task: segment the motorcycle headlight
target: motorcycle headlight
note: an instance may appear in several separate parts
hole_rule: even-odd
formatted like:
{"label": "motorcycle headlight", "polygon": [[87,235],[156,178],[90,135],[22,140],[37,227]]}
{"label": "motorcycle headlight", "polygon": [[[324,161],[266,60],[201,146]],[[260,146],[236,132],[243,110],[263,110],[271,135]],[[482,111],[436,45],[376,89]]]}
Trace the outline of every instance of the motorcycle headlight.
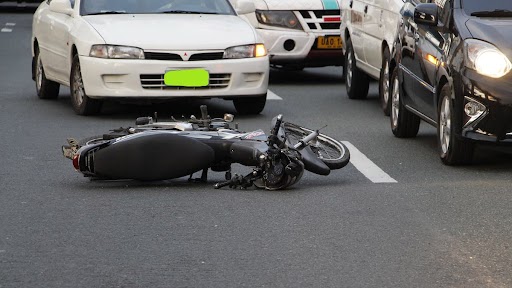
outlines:
{"label": "motorcycle headlight", "polygon": [[144,59],[144,53],[142,49],[135,47],[124,46],[108,45],[92,45],[89,56],[92,57],[102,58],[121,59]]}
{"label": "motorcycle headlight", "polygon": [[465,63],[467,67],[475,70],[480,74],[494,78],[499,78],[507,74],[512,69],[512,65],[508,58],[497,48],[492,44],[482,41],[474,39],[469,39],[465,41],[464,45]]}
{"label": "motorcycle headlight", "polygon": [[274,26],[282,27],[292,29],[302,30],[302,27],[298,19],[292,11],[274,11],[260,10],[256,10],[255,14],[259,23],[267,25]]}
{"label": "motorcycle headlight", "polygon": [[247,45],[230,47],[225,50],[223,58],[228,59],[253,58],[256,57],[263,57],[267,55],[267,51],[264,45],[262,44],[253,44],[251,45]]}

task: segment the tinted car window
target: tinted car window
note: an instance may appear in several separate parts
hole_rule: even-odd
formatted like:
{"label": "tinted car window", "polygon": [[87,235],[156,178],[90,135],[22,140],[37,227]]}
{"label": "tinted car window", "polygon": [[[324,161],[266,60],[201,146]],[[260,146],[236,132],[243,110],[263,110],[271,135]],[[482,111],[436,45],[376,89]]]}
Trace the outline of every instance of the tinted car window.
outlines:
{"label": "tinted car window", "polygon": [[499,10],[508,10],[512,11],[512,1],[508,0],[484,0],[486,1],[480,0],[461,0],[464,11],[469,15],[476,12],[481,12]]}

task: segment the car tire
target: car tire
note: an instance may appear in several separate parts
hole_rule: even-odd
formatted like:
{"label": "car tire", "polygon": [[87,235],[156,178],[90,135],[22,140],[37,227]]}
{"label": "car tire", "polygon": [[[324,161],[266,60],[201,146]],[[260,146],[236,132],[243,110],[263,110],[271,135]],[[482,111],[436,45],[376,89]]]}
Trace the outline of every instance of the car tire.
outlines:
{"label": "car tire", "polygon": [[345,77],[345,83],[347,91],[347,94],[350,99],[364,99],[368,96],[369,84],[370,80],[367,75],[358,68],[357,69],[355,56],[352,44],[349,37],[346,41],[347,46],[345,56],[345,66],[346,72],[344,73]]}
{"label": "car tire", "polygon": [[454,103],[452,100],[452,92],[450,86],[445,84],[441,90],[438,108],[438,121],[437,132],[438,146],[440,157],[443,163],[447,165],[459,165],[471,163],[474,150],[474,144],[468,140],[462,139],[456,132],[457,127],[461,127],[460,123],[457,121],[456,112],[454,108]]}
{"label": "car tire", "polygon": [[45,73],[41,58],[41,56],[38,47],[35,50],[35,59],[34,72],[35,77],[34,79],[36,84],[36,88],[37,94],[40,99],[55,99],[58,97],[60,86],[60,84],[56,82],[47,79]]}
{"label": "car tire", "polygon": [[390,91],[389,89],[390,85],[389,81],[390,75],[389,66],[390,68],[390,53],[388,48],[386,47],[383,52],[382,57],[382,63],[380,75],[379,80],[379,92],[380,104],[383,111],[386,116],[390,116],[390,100],[389,102],[390,95]]}
{"label": "car tire", "polygon": [[71,101],[74,111],[79,115],[94,115],[99,113],[101,109],[102,104],[102,100],[93,99],[87,96],[85,92],[81,71],[79,57],[76,53],[73,58],[71,70],[70,81],[70,85]]}
{"label": "car tire", "polygon": [[233,103],[238,113],[244,115],[249,115],[258,114],[262,112],[265,106],[267,97],[266,93],[255,97],[242,97],[235,99],[233,99]]}
{"label": "car tire", "polygon": [[415,137],[419,130],[420,122],[420,118],[405,108],[403,101],[402,93],[400,88],[400,84],[398,74],[398,68],[395,68],[392,75],[390,83],[391,99],[390,118],[391,128],[394,135],[399,138],[408,138]]}

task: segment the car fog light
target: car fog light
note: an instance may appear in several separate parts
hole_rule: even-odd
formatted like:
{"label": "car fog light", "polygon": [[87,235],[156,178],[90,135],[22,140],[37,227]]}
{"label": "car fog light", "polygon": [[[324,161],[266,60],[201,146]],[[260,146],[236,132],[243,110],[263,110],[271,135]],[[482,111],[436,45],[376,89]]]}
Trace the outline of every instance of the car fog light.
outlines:
{"label": "car fog light", "polygon": [[485,110],[485,106],[477,102],[472,101],[467,103],[466,104],[464,107],[464,112],[470,117],[477,117],[483,114]]}
{"label": "car fog light", "polygon": [[464,110],[467,116],[472,117],[477,117],[482,114],[485,110],[485,106],[482,105],[482,104],[474,102],[469,102],[465,105],[465,109]]}
{"label": "car fog light", "polygon": [[486,106],[468,97],[465,97],[466,102],[464,106],[464,111],[467,117],[466,119],[466,123],[465,125],[466,127],[472,124],[484,114],[487,110]]}

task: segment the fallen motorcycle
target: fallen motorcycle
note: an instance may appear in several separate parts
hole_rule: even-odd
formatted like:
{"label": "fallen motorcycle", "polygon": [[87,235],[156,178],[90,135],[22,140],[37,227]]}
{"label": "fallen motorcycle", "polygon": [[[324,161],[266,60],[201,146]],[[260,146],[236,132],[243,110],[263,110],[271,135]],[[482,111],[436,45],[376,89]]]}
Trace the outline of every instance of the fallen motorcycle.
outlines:
{"label": "fallen motorcycle", "polygon": [[[224,118],[209,118],[206,105],[201,105],[201,119],[192,116],[185,120],[159,121],[156,112],[154,117],[141,117],[136,119],[136,125],[132,127],[114,129],[105,134],[78,141],[72,138],[67,139],[68,144],[62,146],[63,155],[72,160],[74,168],[86,177],[105,180],[130,179],[145,181],[167,180],[190,175],[189,180],[206,182],[208,169],[217,172],[225,172],[225,181],[214,184],[214,189],[228,186],[232,188],[248,188],[252,185],[269,190],[286,189],[301,180],[304,170],[321,175],[328,175],[332,169],[339,169],[347,165],[350,159],[350,152],[344,144],[315,130],[310,129],[284,121],[282,114],[272,118],[271,133],[267,136],[263,130],[243,132],[238,129],[238,124],[233,125],[233,115],[225,113]],[[231,166],[234,162],[254,168],[245,176],[231,173]],[[193,179],[193,174],[202,170],[201,178]]]}

